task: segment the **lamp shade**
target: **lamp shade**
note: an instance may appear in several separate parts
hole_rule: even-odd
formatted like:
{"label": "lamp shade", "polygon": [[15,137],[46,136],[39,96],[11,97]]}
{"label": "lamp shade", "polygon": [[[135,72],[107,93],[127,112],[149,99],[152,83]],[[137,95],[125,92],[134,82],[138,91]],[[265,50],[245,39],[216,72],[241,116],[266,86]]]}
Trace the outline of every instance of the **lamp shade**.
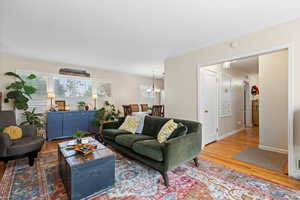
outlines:
{"label": "lamp shade", "polygon": [[98,98],[97,94],[95,94],[91,97],[94,99],[97,99]]}
{"label": "lamp shade", "polygon": [[54,92],[48,92],[48,98],[55,98],[55,96]]}

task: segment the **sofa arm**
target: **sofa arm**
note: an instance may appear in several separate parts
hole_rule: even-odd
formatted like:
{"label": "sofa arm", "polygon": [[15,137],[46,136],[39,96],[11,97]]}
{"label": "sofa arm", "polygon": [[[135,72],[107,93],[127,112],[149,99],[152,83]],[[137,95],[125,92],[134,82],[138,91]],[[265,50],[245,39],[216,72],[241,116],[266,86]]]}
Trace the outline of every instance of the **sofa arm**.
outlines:
{"label": "sofa arm", "polygon": [[0,157],[5,157],[7,154],[7,149],[12,143],[10,137],[9,138],[8,134],[2,133],[0,133]]}
{"label": "sofa arm", "polygon": [[125,119],[126,118],[122,117],[117,120],[119,121],[107,122],[103,124],[103,129],[117,129],[121,126]]}
{"label": "sofa arm", "polygon": [[164,153],[165,171],[172,169],[185,162],[191,160],[196,157],[197,157],[201,150],[202,141],[201,134],[194,132],[195,133],[190,133],[184,136],[180,136],[169,140],[165,143],[164,149]]}
{"label": "sofa arm", "polygon": [[22,137],[30,137],[37,136],[37,128],[33,125],[23,125],[25,126],[20,126],[21,129],[22,127]]}

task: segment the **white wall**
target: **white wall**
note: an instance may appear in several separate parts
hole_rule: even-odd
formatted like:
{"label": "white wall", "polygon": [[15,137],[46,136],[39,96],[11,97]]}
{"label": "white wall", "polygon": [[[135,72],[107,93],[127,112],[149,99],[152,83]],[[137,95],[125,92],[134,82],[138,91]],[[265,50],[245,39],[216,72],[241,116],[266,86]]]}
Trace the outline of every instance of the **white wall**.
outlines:
{"label": "white wall", "polygon": [[[271,27],[255,33],[236,38],[217,44],[178,56],[166,59],[165,62],[165,70],[166,74],[165,79],[166,101],[166,115],[170,117],[177,117],[186,119],[197,120],[197,68],[198,64],[204,65],[208,65],[220,60],[225,60],[229,58],[241,57],[258,52],[264,51],[289,44],[293,46],[293,51],[294,57],[292,62],[294,63],[293,82],[294,87],[293,90],[294,105],[293,109],[294,113],[294,126],[295,158],[293,158],[292,170],[289,170],[292,174],[296,172],[300,175],[300,170],[296,169],[297,160],[300,159],[300,79],[295,77],[300,77],[300,20],[296,20],[291,22]],[[230,44],[233,40],[240,45],[236,48],[231,48]]]}
{"label": "white wall", "polygon": [[[5,92],[5,88],[13,79],[4,75],[4,73],[10,71],[23,70],[35,72],[39,72],[57,74],[60,68],[64,68],[85,69],[91,74],[91,78],[94,78],[109,81],[112,83],[112,101],[117,105],[120,110],[123,110],[121,106],[125,104],[144,103],[151,103],[146,101],[141,95],[139,85],[144,84],[151,86],[152,84],[152,78],[145,77],[141,76],[124,73],[114,72],[100,69],[92,68],[88,68],[80,66],[66,65],[68,64],[50,62],[39,60],[12,56],[2,55],[0,58],[0,91]],[[12,109],[11,104],[7,104],[2,102],[3,109],[7,110]],[[163,88],[163,81],[157,81],[158,88]],[[152,103],[159,104],[159,95]],[[104,101],[99,99],[98,105]]]}
{"label": "white wall", "polygon": [[259,116],[259,141],[261,146],[275,148],[279,150],[288,150],[288,82],[288,50],[276,52],[269,54],[259,56],[259,81],[260,85]]}

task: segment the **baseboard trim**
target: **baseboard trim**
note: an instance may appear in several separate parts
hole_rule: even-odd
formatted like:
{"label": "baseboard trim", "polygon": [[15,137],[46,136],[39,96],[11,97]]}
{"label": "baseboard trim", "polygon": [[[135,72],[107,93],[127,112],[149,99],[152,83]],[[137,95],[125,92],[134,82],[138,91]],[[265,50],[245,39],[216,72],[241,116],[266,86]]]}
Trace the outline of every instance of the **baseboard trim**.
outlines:
{"label": "baseboard trim", "polygon": [[279,153],[288,154],[288,150],[278,148],[269,146],[261,145],[260,145],[257,147],[263,150],[271,151]]}
{"label": "baseboard trim", "polygon": [[220,136],[219,135],[217,140],[221,140],[225,138],[235,134],[239,132],[244,130],[245,129],[243,126],[242,128],[232,131]]}

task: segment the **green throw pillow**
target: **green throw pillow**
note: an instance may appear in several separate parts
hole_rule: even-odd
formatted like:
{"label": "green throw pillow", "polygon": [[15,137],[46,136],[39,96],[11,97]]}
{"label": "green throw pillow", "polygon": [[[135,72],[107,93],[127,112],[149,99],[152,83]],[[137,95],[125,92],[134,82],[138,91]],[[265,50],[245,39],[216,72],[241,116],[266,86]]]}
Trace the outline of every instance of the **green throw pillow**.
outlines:
{"label": "green throw pillow", "polygon": [[184,124],[180,123],[178,123],[178,125],[177,129],[175,129],[171,135],[168,139],[168,140],[174,138],[181,136],[186,135],[188,131],[188,129]]}

